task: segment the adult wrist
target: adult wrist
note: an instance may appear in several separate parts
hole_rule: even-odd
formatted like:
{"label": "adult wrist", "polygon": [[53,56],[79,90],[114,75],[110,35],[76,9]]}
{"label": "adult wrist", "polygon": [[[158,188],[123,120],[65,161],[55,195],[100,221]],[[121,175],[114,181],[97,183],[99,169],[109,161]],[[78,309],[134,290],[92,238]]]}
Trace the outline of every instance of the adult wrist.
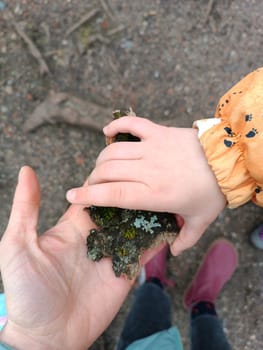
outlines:
{"label": "adult wrist", "polygon": [[6,325],[0,334],[0,350],[26,350],[30,349],[39,350],[59,350],[61,347],[61,341],[58,346],[55,337],[52,337],[52,340],[48,341],[48,335],[38,336],[32,335],[23,331],[19,332],[11,329]]}

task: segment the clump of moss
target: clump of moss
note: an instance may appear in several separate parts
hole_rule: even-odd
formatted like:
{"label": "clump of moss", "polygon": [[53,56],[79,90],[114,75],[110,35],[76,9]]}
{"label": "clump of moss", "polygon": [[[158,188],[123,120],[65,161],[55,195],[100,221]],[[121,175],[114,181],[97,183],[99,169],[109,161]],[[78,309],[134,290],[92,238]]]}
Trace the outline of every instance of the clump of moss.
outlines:
{"label": "clump of moss", "polygon": [[[174,215],[170,213],[163,213],[147,211],[104,207],[91,206],[88,210],[92,219],[99,229],[91,229],[87,240],[87,253],[89,258],[95,261],[99,261],[102,257],[111,257],[113,270],[116,276],[126,275],[131,279],[139,272],[139,261],[140,257],[145,250],[157,245],[162,241],[172,242],[179,230]],[[107,144],[114,142],[128,141],[139,142],[141,140],[131,134],[118,134],[113,138],[105,140]],[[113,112],[114,118],[119,118],[125,115],[131,115],[132,111],[126,112],[118,111]]]}

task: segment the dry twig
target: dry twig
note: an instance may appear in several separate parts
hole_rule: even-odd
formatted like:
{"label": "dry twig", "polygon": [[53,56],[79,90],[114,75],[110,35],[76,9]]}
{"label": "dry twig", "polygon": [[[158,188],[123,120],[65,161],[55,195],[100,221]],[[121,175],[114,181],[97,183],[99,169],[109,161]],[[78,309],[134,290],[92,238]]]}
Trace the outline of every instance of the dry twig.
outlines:
{"label": "dry twig", "polygon": [[103,107],[91,102],[86,101],[66,93],[56,93],[52,90],[48,97],[38,106],[35,109],[26,122],[24,126],[24,131],[31,131],[46,123],[51,123],[64,122],[72,125],[86,127],[96,131],[101,132],[106,123],[110,122],[112,110],[108,108]]}
{"label": "dry twig", "polygon": [[99,42],[106,45],[110,44],[110,43],[112,39],[109,37],[113,36],[118,33],[125,29],[125,27],[123,26],[119,26],[115,28],[112,28],[114,29],[108,31],[105,36],[99,33],[91,34],[89,37],[88,41],[84,47],[79,47],[79,50],[81,54],[84,54],[89,46],[95,43],[95,42]]}
{"label": "dry twig", "polygon": [[97,41],[98,41],[105,44],[109,44],[110,42],[111,41],[99,33],[95,34],[94,34],[90,36],[89,40],[88,45],[90,45]]}
{"label": "dry twig", "polygon": [[95,43],[95,42],[99,42],[107,45],[108,44],[110,43],[110,40],[106,37],[100,34],[101,33],[97,33],[89,36],[88,41],[84,46],[79,45],[78,49],[81,55],[85,54],[89,46]]}
{"label": "dry twig", "polygon": [[40,71],[41,75],[44,74],[49,74],[50,72],[49,68],[47,64],[43,58],[41,53],[34,43],[33,42],[28,36],[25,32],[23,26],[19,23],[16,22],[14,17],[12,13],[9,11],[7,11],[9,19],[10,19],[15,29],[18,34],[24,41],[27,45],[31,54],[38,62],[40,67]]}
{"label": "dry twig", "polygon": [[95,17],[95,16],[101,11],[97,8],[91,10],[82,17],[81,18],[79,21],[72,26],[70,27],[66,33],[66,37],[67,37],[73,33],[75,31],[81,26],[88,21]]}
{"label": "dry twig", "polygon": [[203,23],[206,24],[208,21],[214,5],[214,0],[209,0],[209,2],[207,6],[206,15],[205,15]]}
{"label": "dry twig", "polygon": [[[111,40],[108,38],[116,34],[125,29],[124,25],[120,25],[110,30],[104,35],[97,33],[90,35],[89,39],[85,47],[79,47],[79,51],[81,55],[82,54],[86,52],[88,46],[92,44],[97,41],[98,41],[104,44],[109,44]],[[100,9],[96,8],[91,10],[87,13],[76,23],[71,27],[70,27],[66,33],[66,37],[67,37],[77,30],[85,23],[88,21],[92,20],[100,11]],[[116,23],[116,19],[114,14],[112,10],[109,5],[104,1],[106,0],[100,0],[101,6],[104,11],[109,18],[114,22],[114,25]]]}
{"label": "dry twig", "polygon": [[106,2],[105,0],[100,0],[100,2],[101,6],[109,18],[114,22],[116,21],[116,19],[111,8],[110,7]]}
{"label": "dry twig", "polygon": [[112,36],[119,33],[125,29],[127,28],[123,25],[120,25],[112,29],[107,31],[107,36]]}

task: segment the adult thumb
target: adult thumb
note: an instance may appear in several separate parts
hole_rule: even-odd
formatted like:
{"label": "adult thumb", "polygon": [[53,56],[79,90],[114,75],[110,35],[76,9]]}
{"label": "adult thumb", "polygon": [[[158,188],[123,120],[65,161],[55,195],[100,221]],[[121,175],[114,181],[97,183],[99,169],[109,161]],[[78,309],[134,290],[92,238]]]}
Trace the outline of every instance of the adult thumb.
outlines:
{"label": "adult thumb", "polygon": [[40,188],[38,180],[36,175],[32,168],[25,166],[20,169],[18,179],[18,183],[15,192],[11,212],[8,223],[7,228],[4,234],[3,239],[10,238],[25,238],[29,237],[32,238],[32,234],[36,234],[36,230],[38,222],[38,218],[40,202]]}

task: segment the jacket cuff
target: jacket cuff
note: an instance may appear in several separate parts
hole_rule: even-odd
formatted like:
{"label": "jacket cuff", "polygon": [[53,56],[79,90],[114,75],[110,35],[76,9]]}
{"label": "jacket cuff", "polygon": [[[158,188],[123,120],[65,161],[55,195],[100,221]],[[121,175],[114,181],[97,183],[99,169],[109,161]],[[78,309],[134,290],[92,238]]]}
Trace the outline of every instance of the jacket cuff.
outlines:
{"label": "jacket cuff", "polygon": [[213,118],[209,119],[199,120],[192,125],[199,130],[200,137],[199,137],[207,159],[216,177],[218,184],[220,187],[227,200],[229,208],[235,208],[251,200],[257,201],[256,200],[257,185],[251,176],[246,166],[242,147],[239,136],[233,133],[230,126],[227,121],[223,121],[218,118]]}

